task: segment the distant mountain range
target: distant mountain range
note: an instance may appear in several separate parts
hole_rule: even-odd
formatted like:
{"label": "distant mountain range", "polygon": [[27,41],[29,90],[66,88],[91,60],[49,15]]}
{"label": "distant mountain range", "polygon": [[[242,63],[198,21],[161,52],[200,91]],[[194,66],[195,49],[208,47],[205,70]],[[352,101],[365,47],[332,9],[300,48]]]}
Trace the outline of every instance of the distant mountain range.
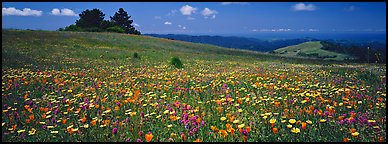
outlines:
{"label": "distant mountain range", "polygon": [[210,44],[228,48],[242,49],[283,55],[284,56],[311,57],[315,57],[320,59],[337,60],[351,60],[355,62],[381,62],[385,63],[386,53],[386,43],[384,42],[373,40],[362,40],[356,41],[352,40],[330,39],[317,39],[309,37],[292,39],[285,39],[265,40],[253,38],[230,36],[212,36],[204,35],[196,36],[177,34],[143,34],[149,36],[189,42],[198,43]]}
{"label": "distant mountain range", "polygon": [[385,49],[387,44],[379,41],[354,41],[348,40],[326,39],[318,39],[309,37],[301,38],[287,39],[265,40],[254,38],[241,37],[231,36],[213,36],[203,35],[195,36],[179,34],[144,34],[144,35],[161,38],[184,41],[188,42],[210,44],[228,48],[232,48],[250,50],[264,52],[271,52],[277,49],[289,46],[300,44],[305,42],[314,41],[327,41],[327,42],[339,44],[343,46],[355,46],[365,48],[369,47],[372,49]]}
{"label": "distant mountain range", "polygon": [[271,40],[262,40],[254,38],[239,37],[235,37],[213,36],[206,36],[208,35],[195,36],[175,34],[144,34],[144,35],[161,38],[184,41],[188,42],[201,43],[210,44],[228,48],[232,48],[250,50],[264,52],[268,52],[284,47],[310,41],[315,41],[318,39],[310,38],[287,39]]}

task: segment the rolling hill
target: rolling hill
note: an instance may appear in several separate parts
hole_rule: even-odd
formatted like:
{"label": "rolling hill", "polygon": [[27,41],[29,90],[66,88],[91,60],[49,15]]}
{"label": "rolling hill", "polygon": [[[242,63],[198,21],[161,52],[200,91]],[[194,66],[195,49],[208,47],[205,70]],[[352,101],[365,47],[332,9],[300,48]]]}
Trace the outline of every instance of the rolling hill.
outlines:
{"label": "rolling hill", "polygon": [[293,45],[299,44],[304,42],[313,41],[317,39],[312,38],[308,38],[286,39],[268,40],[264,40],[253,38],[242,37],[230,36],[215,36],[201,35],[197,36],[177,34],[146,34],[144,35],[150,36],[169,39],[178,40],[189,42],[198,43],[210,44],[228,48],[233,48],[249,50],[263,52],[267,52],[280,48],[288,46]]}
{"label": "rolling hill", "polygon": [[[134,53],[138,53],[142,59],[139,63],[162,63],[166,63],[173,56],[179,57],[184,61],[199,60],[204,60],[211,61],[215,60],[220,61],[226,61],[230,60],[237,61],[284,61],[298,63],[304,62],[304,59],[298,58],[287,58],[281,57],[271,54],[264,53],[245,50],[227,48],[206,44],[202,44],[171,40],[146,36],[141,36],[111,33],[74,32],[43,31],[15,30],[2,30],[2,66],[16,67],[25,66],[36,66],[43,65],[87,67],[89,63],[110,63],[119,65],[122,63],[132,63],[133,59],[132,57]],[[322,63],[318,61],[308,61],[314,63]]]}
{"label": "rolling hill", "polygon": [[283,56],[290,57],[299,57],[316,58],[326,60],[334,60],[341,61],[350,59],[354,59],[354,57],[350,56],[350,55],[338,53],[326,50],[323,50],[322,47],[323,47],[320,41],[315,41],[311,42],[307,42],[296,45],[284,47],[285,48],[280,48],[273,51],[273,53]]}

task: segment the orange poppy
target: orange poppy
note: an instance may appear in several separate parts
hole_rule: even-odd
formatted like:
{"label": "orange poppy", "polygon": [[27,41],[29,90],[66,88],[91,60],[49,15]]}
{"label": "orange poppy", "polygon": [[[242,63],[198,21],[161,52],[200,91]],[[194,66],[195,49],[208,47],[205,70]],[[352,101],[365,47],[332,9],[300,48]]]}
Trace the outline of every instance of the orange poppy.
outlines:
{"label": "orange poppy", "polygon": [[231,128],[231,124],[227,123],[226,125],[227,129],[230,129]]}
{"label": "orange poppy", "polygon": [[104,123],[105,125],[109,125],[110,124],[110,120],[105,120]]}
{"label": "orange poppy", "polygon": [[153,136],[151,132],[149,132],[149,133],[145,135],[145,138],[147,142],[150,142],[152,140]]}
{"label": "orange poppy", "polygon": [[224,137],[228,135],[227,131],[225,130],[220,130],[221,135],[224,136]]}
{"label": "orange poppy", "polygon": [[105,103],[107,98],[103,98],[102,101],[104,103]]}
{"label": "orange poppy", "polygon": [[68,119],[63,118],[61,122],[63,123],[61,124],[66,124],[67,120]]}
{"label": "orange poppy", "polygon": [[232,116],[229,118],[230,122],[233,122],[235,117],[236,116]]}
{"label": "orange poppy", "polygon": [[199,139],[197,139],[193,142],[202,142],[202,140],[198,138]]}
{"label": "orange poppy", "polygon": [[239,104],[242,104],[242,102],[240,98],[237,99],[237,100]]}
{"label": "orange poppy", "polygon": [[305,130],[307,125],[306,122],[302,122],[302,129]]}
{"label": "orange poppy", "polygon": [[230,128],[230,133],[233,134],[234,134],[235,130],[234,128]]}
{"label": "orange poppy", "polygon": [[92,126],[95,126],[96,124],[96,120],[94,120],[91,122]]}
{"label": "orange poppy", "polygon": [[274,102],[275,107],[278,107],[280,103],[281,102],[276,102],[278,101]]}
{"label": "orange poppy", "polygon": [[17,125],[13,125],[12,128],[14,130],[16,130]]}
{"label": "orange poppy", "polygon": [[251,128],[248,126],[247,125],[246,129],[248,133],[251,131]]}
{"label": "orange poppy", "polygon": [[140,95],[140,90],[137,90],[133,96],[132,95],[132,99],[137,100],[138,98],[139,93]]}
{"label": "orange poppy", "polygon": [[44,112],[47,112],[49,109],[48,108],[44,108]]}
{"label": "orange poppy", "polygon": [[197,118],[196,121],[198,123],[200,123],[202,119],[201,118]]}
{"label": "orange poppy", "polygon": [[84,123],[86,122],[86,117],[84,117],[79,120]]}
{"label": "orange poppy", "polygon": [[184,141],[186,141],[187,137],[186,138],[185,133],[184,135],[182,132],[181,137],[183,140]]}
{"label": "orange poppy", "polygon": [[26,119],[26,123],[29,123],[30,121],[30,119]]}
{"label": "orange poppy", "polygon": [[34,120],[34,115],[32,113],[30,116],[29,114],[29,119],[32,120]]}
{"label": "orange poppy", "polygon": [[272,128],[273,133],[276,134],[278,132],[278,128]]}
{"label": "orange poppy", "polygon": [[42,117],[44,120],[46,118],[46,114],[43,114]]}
{"label": "orange poppy", "polygon": [[350,131],[350,133],[352,133],[356,132],[356,129],[355,128],[351,128]]}
{"label": "orange poppy", "polygon": [[343,140],[344,142],[348,142],[348,138],[344,138]]}
{"label": "orange poppy", "polygon": [[248,141],[247,140],[247,136],[243,136],[244,142]]}

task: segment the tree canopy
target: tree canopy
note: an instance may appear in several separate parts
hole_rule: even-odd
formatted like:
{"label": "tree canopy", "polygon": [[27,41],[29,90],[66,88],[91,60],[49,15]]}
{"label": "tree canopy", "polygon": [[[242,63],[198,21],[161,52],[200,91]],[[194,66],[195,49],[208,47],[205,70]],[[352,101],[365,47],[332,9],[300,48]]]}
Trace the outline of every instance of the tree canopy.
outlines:
{"label": "tree canopy", "polygon": [[131,34],[135,34],[140,35],[141,33],[132,25],[133,21],[126,11],[122,8],[121,8],[115,13],[113,17],[111,15],[110,20],[104,20],[105,14],[100,10],[95,8],[95,9],[90,10],[88,9],[79,14],[80,19],[76,21],[74,26],[74,24],[59,30],[70,31],[78,31],[99,32],[114,32]]}

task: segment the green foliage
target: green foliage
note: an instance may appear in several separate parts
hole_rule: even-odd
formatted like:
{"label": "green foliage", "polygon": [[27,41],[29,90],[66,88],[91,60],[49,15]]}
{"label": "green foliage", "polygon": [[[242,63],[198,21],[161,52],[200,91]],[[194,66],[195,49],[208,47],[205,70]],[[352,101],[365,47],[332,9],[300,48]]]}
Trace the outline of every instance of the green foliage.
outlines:
{"label": "green foliage", "polygon": [[76,21],[76,24],[77,26],[82,28],[97,27],[99,28],[104,19],[105,14],[98,9],[94,9],[90,10],[88,9],[79,14],[80,18],[80,19]]}
{"label": "green foliage", "polygon": [[125,31],[125,33],[134,34],[140,35],[140,32],[136,30],[135,29],[132,25],[133,21],[134,20],[130,20],[131,16],[128,15],[126,11],[125,12],[123,8],[120,8],[118,12],[115,13],[113,17],[110,17],[112,23],[117,26],[122,27]]}
{"label": "green foliage", "polygon": [[73,24],[69,26],[64,28],[64,31],[78,31],[79,32],[83,30],[79,27]]}
{"label": "green foliage", "polygon": [[100,28],[105,30],[105,29],[116,26],[114,24],[114,23],[108,20],[103,20],[101,23]]}
{"label": "green foliage", "polygon": [[83,28],[82,30],[86,32],[103,32],[104,30],[98,27],[89,27],[87,28]]}
{"label": "green foliage", "polygon": [[88,9],[79,14],[80,18],[81,19],[77,20],[75,25],[73,24],[63,29],[63,28],[58,29],[58,31],[75,31],[96,32],[102,32],[109,31],[107,32],[127,33],[131,34],[140,35],[141,33],[132,26],[133,20],[130,20],[131,15],[130,17],[127,13],[123,8],[120,8],[118,12],[115,13],[113,17],[110,17],[112,21],[106,20],[104,20],[104,18],[105,14],[101,11],[98,9],[94,9],[90,10]]}
{"label": "green foliage", "polygon": [[172,57],[170,63],[172,65],[179,69],[182,68],[183,68],[183,64],[179,58],[177,57]]}
{"label": "green foliage", "polygon": [[134,58],[136,59],[140,59],[140,57],[138,53],[136,51],[133,55]]}
{"label": "green foliage", "polygon": [[112,26],[114,27],[110,27],[106,29],[108,32],[115,32],[120,33],[124,33],[125,31],[122,27],[116,26]]}

